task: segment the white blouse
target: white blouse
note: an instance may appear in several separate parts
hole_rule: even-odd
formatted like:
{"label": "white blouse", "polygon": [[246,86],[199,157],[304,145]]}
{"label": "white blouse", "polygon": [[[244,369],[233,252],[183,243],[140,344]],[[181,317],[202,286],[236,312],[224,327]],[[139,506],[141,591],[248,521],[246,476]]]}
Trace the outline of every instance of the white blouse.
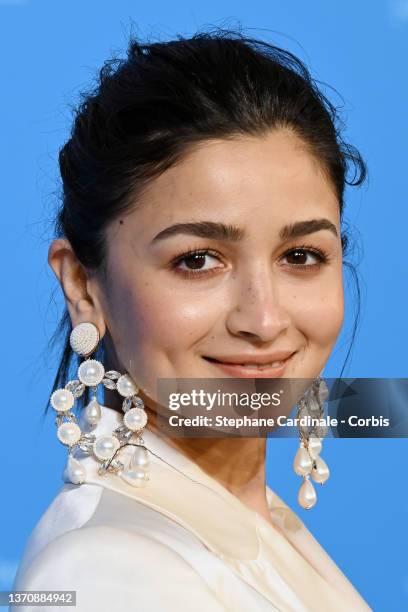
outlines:
{"label": "white blouse", "polygon": [[[222,612],[274,611],[287,612],[368,612],[370,608],[296,515],[270,488],[266,487],[271,523],[247,506],[159,435],[145,429],[143,433],[144,444],[150,451],[150,479],[144,488],[133,487],[116,474],[98,475],[99,462],[87,455],[80,459],[86,469],[87,477],[82,485],[66,483],[49,506],[31,534],[13,586],[13,590],[76,590],[76,611],[81,612],[123,612],[129,610],[148,612]],[[123,414],[102,405],[102,418],[95,430],[96,434],[110,433],[122,423]],[[131,458],[132,446],[121,450],[121,459]],[[47,606],[40,609],[60,611],[61,607]],[[38,609],[27,606],[18,608],[25,612]]]}

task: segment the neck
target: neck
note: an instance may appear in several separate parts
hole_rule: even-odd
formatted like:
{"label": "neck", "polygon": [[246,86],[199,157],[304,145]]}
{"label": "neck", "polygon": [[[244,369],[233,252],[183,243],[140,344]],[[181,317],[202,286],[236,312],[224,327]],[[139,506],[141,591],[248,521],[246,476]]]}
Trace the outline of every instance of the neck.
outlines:
{"label": "neck", "polygon": [[267,505],[265,489],[265,439],[251,438],[236,438],[232,439],[226,438],[211,439],[205,438],[174,438],[170,440],[172,444],[196,463],[200,468],[217,481],[245,504],[253,510],[264,516],[269,516]]}
{"label": "neck", "polygon": [[[207,474],[218,482],[249,508],[270,521],[270,516],[267,502],[265,486],[266,481],[265,472],[266,438],[220,438],[174,437],[170,428],[166,431],[163,419],[158,420],[157,412],[148,397],[143,397],[148,420],[146,428],[161,437],[165,437],[167,443],[177,449],[201,468]],[[121,401],[113,392],[106,389],[104,403],[108,406],[122,413]]]}

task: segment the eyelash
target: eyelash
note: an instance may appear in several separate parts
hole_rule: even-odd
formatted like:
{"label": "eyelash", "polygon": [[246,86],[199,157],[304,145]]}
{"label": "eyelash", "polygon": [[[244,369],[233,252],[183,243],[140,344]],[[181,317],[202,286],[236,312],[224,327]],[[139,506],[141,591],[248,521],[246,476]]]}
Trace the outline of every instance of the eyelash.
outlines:
{"label": "eyelash", "polygon": [[[197,271],[181,269],[177,267],[182,261],[193,255],[210,255],[219,259],[220,258],[217,252],[208,247],[209,248],[195,249],[189,249],[175,257],[170,264],[173,270],[177,273],[189,278],[207,276],[217,273],[218,268],[213,268],[209,270],[197,270]],[[317,257],[319,261],[315,264],[288,264],[292,269],[309,271],[317,269],[322,265],[329,263],[330,260],[327,252],[322,249],[318,249],[310,245],[303,244],[292,248],[285,252],[282,257],[284,258],[293,253],[301,251],[311,254]]]}

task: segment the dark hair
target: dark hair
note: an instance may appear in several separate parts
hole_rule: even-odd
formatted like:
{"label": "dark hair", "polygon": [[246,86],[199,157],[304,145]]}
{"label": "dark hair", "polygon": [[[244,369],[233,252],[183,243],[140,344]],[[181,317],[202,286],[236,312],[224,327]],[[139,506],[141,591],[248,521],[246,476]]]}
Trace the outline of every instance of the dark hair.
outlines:
{"label": "dark hair", "polygon": [[[318,160],[335,188],[342,218],[345,185],[361,185],[366,177],[366,166],[359,152],[341,139],[343,124],[336,108],[319,89],[305,65],[292,53],[261,40],[246,37],[240,32],[218,28],[211,32],[200,32],[189,38],[178,36],[176,40],[143,44],[131,36],[125,59],[110,59],[103,64],[95,88],[81,95],[69,139],[60,150],[59,161],[62,183],[62,203],[57,215],[55,227],[57,237],[65,236],[69,240],[78,259],[87,269],[106,275],[107,256],[105,234],[106,226],[121,214],[134,208],[146,184],[181,159],[196,143],[215,138],[227,139],[242,135],[261,135],[272,129],[286,127],[294,132]],[[65,385],[73,355],[69,342],[72,322],[66,309],[51,340],[51,346],[65,333],[65,343],[52,391]],[[342,231],[341,239],[344,255],[349,244],[348,233]],[[95,357],[104,359],[104,346],[102,341]],[[353,266],[345,262],[354,273],[359,298],[358,278]],[[353,340],[357,328],[360,311],[358,307],[353,334]],[[354,168],[353,178],[347,178],[350,167]]]}

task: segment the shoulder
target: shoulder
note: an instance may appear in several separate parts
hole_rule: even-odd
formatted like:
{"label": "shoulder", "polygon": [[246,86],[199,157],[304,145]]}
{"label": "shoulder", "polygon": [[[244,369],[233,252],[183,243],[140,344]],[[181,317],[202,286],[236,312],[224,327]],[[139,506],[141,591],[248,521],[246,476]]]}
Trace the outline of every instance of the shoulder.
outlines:
{"label": "shoulder", "polygon": [[[161,542],[143,534],[105,525],[94,525],[72,530],[55,539],[44,548],[28,567],[15,586],[15,590],[76,590],[76,609],[81,612],[97,609],[101,612],[112,612],[137,607],[145,611],[154,610],[179,611],[191,609],[192,603],[195,610],[219,610],[223,609],[199,574],[176,552]],[[185,597],[187,583],[189,598]]]}

